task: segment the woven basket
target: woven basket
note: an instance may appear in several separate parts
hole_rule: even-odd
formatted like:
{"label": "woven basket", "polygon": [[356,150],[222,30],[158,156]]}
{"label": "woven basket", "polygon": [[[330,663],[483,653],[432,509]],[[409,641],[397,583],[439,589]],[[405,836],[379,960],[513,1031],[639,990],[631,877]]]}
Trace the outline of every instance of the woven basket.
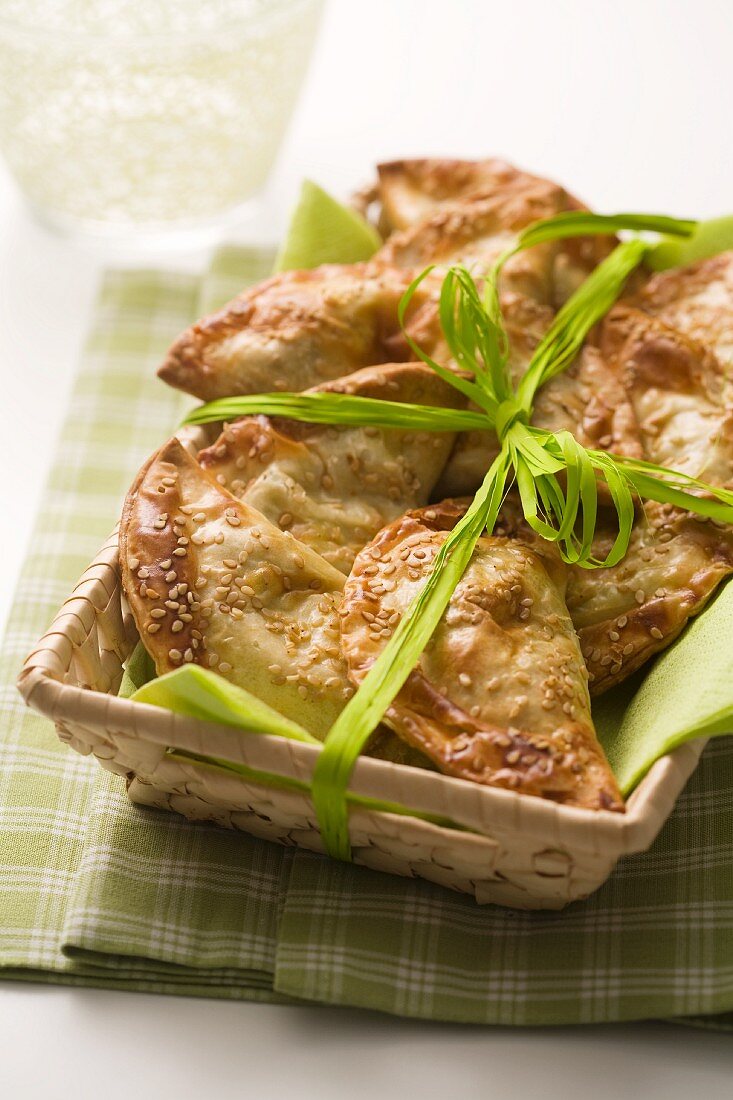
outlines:
{"label": "woven basket", "polygon": [[[287,845],[324,851],[312,802],[307,794],[257,784],[223,769],[187,761],[171,752],[194,753],[243,764],[250,768],[309,781],[319,751],[317,747],[192,719],[117,697],[125,661],[138,641],[138,632],[121,588],[116,531],[99,553],[24,664],[18,683],[27,704],[54,720],[60,738],[83,755],[94,754],[105,768],[126,778],[130,798],[139,804],[177,811],[193,821],[213,822]],[[397,803],[465,825],[470,833],[436,825],[416,818],[354,807],[349,815],[354,861],[377,870],[425,879],[474,896],[479,903],[495,903],[521,908],[556,909],[588,895],[606,880],[621,856],[645,850],[655,838],[697,762],[705,742],[697,740],[658,760],[628,801],[626,814],[584,810],[366,757],[358,761],[349,787],[356,793]],[[192,449],[211,435],[211,429],[184,440]]]}

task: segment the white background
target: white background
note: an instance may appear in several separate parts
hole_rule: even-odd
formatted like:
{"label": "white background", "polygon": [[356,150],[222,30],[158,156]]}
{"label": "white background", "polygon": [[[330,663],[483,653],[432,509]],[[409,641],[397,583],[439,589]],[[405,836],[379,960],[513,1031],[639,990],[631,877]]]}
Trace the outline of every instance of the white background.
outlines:
{"label": "white background", "polygon": [[[277,237],[300,178],[308,174],[338,194],[366,180],[374,160],[429,153],[474,156],[497,154],[565,183],[601,211],[644,210],[703,217],[733,210],[733,7],[725,0],[543,0],[360,0],[331,0],[310,75],[269,189],[264,233]],[[249,1096],[315,1099],[378,1097],[591,1097],[729,1098],[733,1092],[733,1043],[730,1037],[659,1024],[537,1031],[464,1028],[403,1022],[371,1014],[315,1008],[290,1008],[0,984],[0,1094],[8,1100],[176,1095],[177,1100]],[[101,264],[99,256],[45,232],[31,221],[8,179],[0,172],[0,400],[4,449],[0,527],[0,619],[5,617],[66,402]]]}

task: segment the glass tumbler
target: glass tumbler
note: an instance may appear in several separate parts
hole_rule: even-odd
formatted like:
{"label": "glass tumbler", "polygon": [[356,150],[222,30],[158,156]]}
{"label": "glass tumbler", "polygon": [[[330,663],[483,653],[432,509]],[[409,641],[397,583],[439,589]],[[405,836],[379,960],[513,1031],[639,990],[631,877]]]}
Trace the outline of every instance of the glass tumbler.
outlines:
{"label": "glass tumbler", "polygon": [[207,233],[232,220],[260,191],[271,168],[301,86],[315,38],[322,0],[0,0],[0,146],[11,173],[39,218],[59,229],[126,241]]}

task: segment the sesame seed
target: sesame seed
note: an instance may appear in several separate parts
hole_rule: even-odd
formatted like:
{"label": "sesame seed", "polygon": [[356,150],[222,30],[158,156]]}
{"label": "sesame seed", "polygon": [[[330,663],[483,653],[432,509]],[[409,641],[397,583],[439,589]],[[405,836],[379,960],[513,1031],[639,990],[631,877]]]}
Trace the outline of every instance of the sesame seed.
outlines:
{"label": "sesame seed", "polygon": [[160,563],[161,569],[166,570],[170,569],[172,562],[170,558],[165,560]]}
{"label": "sesame seed", "polygon": [[183,557],[187,555],[187,550],[183,547],[179,547],[173,551],[174,556]]}
{"label": "sesame seed", "polygon": [[219,670],[223,673],[229,673],[232,669],[232,665],[226,661],[222,661],[219,665]]}
{"label": "sesame seed", "polygon": [[167,583],[171,583],[177,579],[177,575],[175,571],[171,570],[165,574],[165,578],[164,578]]}
{"label": "sesame seed", "polygon": [[177,633],[183,630],[184,626],[183,622],[179,618],[173,622],[171,628],[172,632]]}
{"label": "sesame seed", "polygon": [[165,609],[159,608],[153,608],[150,613],[152,618],[157,619],[161,619],[165,617],[166,613]]}
{"label": "sesame seed", "polygon": [[149,634],[154,634],[160,630],[160,623],[149,623],[146,629]]}
{"label": "sesame seed", "polygon": [[663,638],[663,632],[657,627],[655,626],[650,629],[650,633],[653,638],[660,640]]}
{"label": "sesame seed", "polygon": [[645,595],[643,590],[637,590],[634,597],[636,602],[640,605],[645,602]]}
{"label": "sesame seed", "polygon": [[169,657],[171,661],[178,662],[182,660],[183,655],[181,651],[175,648],[169,649]]}

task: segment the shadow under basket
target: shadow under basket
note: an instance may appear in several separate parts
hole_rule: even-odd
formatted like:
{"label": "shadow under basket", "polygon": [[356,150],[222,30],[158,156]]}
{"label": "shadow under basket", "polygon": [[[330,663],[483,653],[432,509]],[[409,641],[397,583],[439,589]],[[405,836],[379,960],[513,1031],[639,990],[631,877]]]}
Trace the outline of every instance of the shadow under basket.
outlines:
{"label": "shadow under basket", "polygon": [[[230,771],[186,760],[173,752],[205,755],[281,776],[309,781],[319,751],[318,747],[192,719],[117,696],[125,662],[139,639],[121,585],[116,531],[99,553],[24,664],[18,686],[28,705],[54,721],[60,738],[81,754],[96,756],[103,767],[127,779],[129,797],[138,804],[176,811],[192,821],[211,822],[284,844],[322,853],[323,846],[309,793],[255,783]],[[417,818],[356,807],[350,811],[350,835],[355,862],[380,871],[421,878],[474,896],[476,901],[527,909],[557,909],[589,895],[608,878],[620,857],[645,850],[653,842],[699,758],[704,740],[684,745],[658,761],[630,797],[625,814],[580,809],[366,757],[358,760],[349,788],[355,793],[396,803],[454,822],[465,829],[446,828]]]}

